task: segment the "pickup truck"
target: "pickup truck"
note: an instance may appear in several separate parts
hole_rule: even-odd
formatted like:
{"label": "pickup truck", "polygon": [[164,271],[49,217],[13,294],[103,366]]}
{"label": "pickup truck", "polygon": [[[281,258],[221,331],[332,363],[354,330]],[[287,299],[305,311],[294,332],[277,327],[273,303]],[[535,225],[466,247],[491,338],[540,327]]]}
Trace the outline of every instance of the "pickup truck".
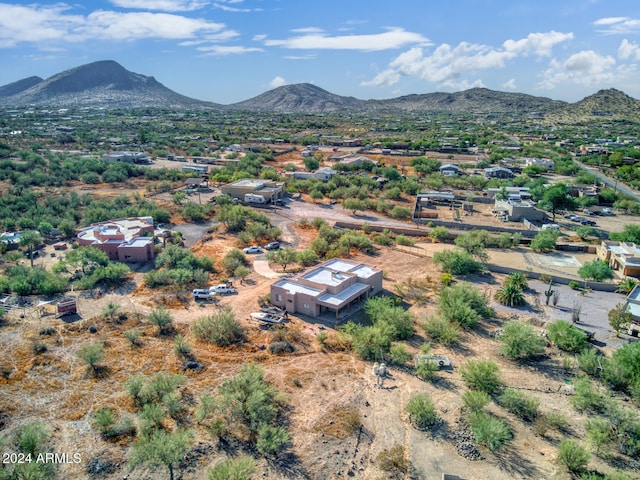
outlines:
{"label": "pickup truck", "polygon": [[217,293],[208,289],[194,289],[192,292],[194,299],[206,299],[204,300],[213,299],[217,294]]}
{"label": "pickup truck", "polygon": [[236,288],[231,286],[228,286],[224,284],[218,284],[220,285],[213,286],[209,288],[209,292],[215,293],[218,294],[236,294],[237,292]]}

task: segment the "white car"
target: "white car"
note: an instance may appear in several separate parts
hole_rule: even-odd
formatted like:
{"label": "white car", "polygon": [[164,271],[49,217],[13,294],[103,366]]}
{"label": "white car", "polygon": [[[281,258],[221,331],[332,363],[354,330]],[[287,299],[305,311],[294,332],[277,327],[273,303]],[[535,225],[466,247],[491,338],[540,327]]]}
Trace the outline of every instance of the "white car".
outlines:
{"label": "white car", "polygon": [[208,289],[194,289],[192,292],[194,299],[204,299],[206,300],[214,298],[217,294],[215,291],[211,291]]}
{"label": "white car", "polygon": [[228,286],[224,284],[218,284],[220,285],[213,286],[209,288],[209,292],[213,292],[217,294],[236,294],[237,292],[236,288],[231,286]]}
{"label": "white car", "polygon": [[262,249],[258,246],[251,246],[244,248],[243,251],[246,254],[255,254],[262,253]]}

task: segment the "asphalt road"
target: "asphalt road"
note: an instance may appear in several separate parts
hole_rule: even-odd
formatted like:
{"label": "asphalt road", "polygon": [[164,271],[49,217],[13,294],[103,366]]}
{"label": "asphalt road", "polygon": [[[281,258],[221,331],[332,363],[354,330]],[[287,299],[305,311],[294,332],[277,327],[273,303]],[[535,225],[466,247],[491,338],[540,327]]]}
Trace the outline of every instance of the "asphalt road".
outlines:
{"label": "asphalt road", "polygon": [[614,178],[609,177],[605,175],[596,167],[586,165],[579,161],[574,158],[574,162],[581,168],[589,173],[593,174],[603,183],[608,186],[617,190],[639,202],[640,202],[640,193],[630,188],[630,187]]}

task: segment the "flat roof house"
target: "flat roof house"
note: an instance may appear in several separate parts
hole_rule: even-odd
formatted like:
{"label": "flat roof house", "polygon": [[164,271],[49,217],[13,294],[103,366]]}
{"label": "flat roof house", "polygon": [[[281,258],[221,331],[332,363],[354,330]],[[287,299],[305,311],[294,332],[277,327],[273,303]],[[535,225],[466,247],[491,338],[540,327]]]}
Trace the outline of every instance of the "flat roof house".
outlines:
{"label": "flat roof house", "polygon": [[[149,217],[136,217],[132,218],[122,218],[94,224],[78,230],[77,237],[80,246],[92,246],[105,252],[110,260],[115,261],[139,263],[143,263],[154,258],[155,252],[153,234],[154,230],[153,219]],[[146,232],[152,236],[144,236]]]}
{"label": "flat roof house", "polygon": [[222,193],[241,200],[245,200],[245,195],[250,194],[262,195],[267,200],[272,202],[277,199],[282,197],[284,192],[284,183],[270,180],[260,179],[243,179],[224,185],[220,187]]}
{"label": "flat roof house", "polygon": [[519,222],[525,219],[532,221],[542,221],[546,216],[545,212],[537,209],[530,201],[519,199],[519,197],[514,195],[514,197],[506,200],[495,200],[494,209],[495,212],[501,212],[506,216],[509,221],[515,222]]}
{"label": "flat roof house", "polygon": [[514,174],[512,170],[508,168],[502,167],[492,167],[484,169],[485,177],[488,178],[513,178]]}
{"label": "flat roof house", "polygon": [[145,152],[121,151],[114,151],[105,154],[102,156],[102,160],[113,162],[138,163],[149,163],[149,158]]}
{"label": "flat roof house", "polygon": [[328,312],[334,312],[336,320],[348,314],[351,310],[351,306],[379,293],[382,289],[382,271],[372,266],[348,260],[336,258],[328,261],[295,277],[280,280],[271,285],[270,295],[272,304],[286,310],[291,313],[300,313],[311,316],[316,317]]}
{"label": "flat roof house", "polygon": [[596,251],[598,258],[607,263],[614,270],[618,270],[624,276],[640,278],[640,248],[635,243],[629,242],[605,241],[601,242]]}
{"label": "flat roof house", "polygon": [[439,167],[439,172],[444,176],[451,176],[462,175],[463,173],[457,165],[450,164],[446,164]]}

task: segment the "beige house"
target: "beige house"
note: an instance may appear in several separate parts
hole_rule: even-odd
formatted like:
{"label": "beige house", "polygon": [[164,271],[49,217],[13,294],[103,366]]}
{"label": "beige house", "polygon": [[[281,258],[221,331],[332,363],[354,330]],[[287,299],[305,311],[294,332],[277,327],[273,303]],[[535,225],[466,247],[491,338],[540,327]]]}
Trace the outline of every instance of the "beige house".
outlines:
{"label": "beige house", "polygon": [[143,263],[154,258],[155,253],[154,246],[154,226],[152,217],[136,217],[134,218],[122,218],[99,223],[78,230],[77,237],[79,246],[92,246],[105,252],[110,260],[115,261],[139,263]]}
{"label": "beige house", "polygon": [[272,202],[283,196],[285,184],[281,182],[276,182],[272,180],[258,179],[243,179],[224,185],[220,187],[222,193],[238,199],[244,202],[245,195],[249,194],[262,195],[268,202]]}
{"label": "beige house", "polygon": [[603,241],[596,250],[597,257],[605,262],[614,270],[618,270],[623,277],[631,277],[640,278],[640,248],[634,243],[629,242]]}
{"label": "beige house", "polygon": [[300,313],[311,316],[316,317],[328,312],[334,312],[336,320],[348,314],[351,310],[352,306],[382,291],[382,271],[372,266],[348,260],[336,258],[328,261],[295,277],[280,280],[271,285],[270,295],[272,304],[286,310],[291,313]]}

